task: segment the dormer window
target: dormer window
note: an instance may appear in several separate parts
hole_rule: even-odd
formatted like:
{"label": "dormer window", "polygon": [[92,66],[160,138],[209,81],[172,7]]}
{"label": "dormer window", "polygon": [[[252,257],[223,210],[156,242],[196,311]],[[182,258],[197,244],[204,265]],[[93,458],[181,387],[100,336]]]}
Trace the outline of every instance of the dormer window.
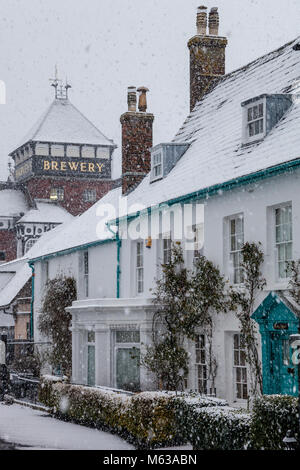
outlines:
{"label": "dormer window", "polygon": [[150,181],[154,182],[163,178],[167,176],[177,163],[189,147],[188,143],[173,142],[169,143],[162,143],[157,145],[151,149],[151,168]]}
{"label": "dormer window", "polygon": [[293,101],[291,95],[287,94],[275,94],[269,95],[265,94],[250,99],[242,103],[243,111],[243,145],[248,145],[263,139],[277,124],[285,114],[291,106]]}
{"label": "dormer window", "polygon": [[152,159],[152,181],[156,180],[162,177],[163,175],[163,167],[162,152],[157,152],[153,154]]}
{"label": "dormer window", "polygon": [[241,104],[244,108],[243,125],[243,144],[249,144],[256,141],[262,139],[265,135],[265,131],[266,127],[265,123],[266,111],[265,101],[265,97],[260,97]]}
{"label": "dormer window", "polygon": [[264,105],[263,103],[259,103],[258,105],[252,106],[247,109],[248,127],[248,137],[250,138],[258,135],[263,133],[264,131]]}

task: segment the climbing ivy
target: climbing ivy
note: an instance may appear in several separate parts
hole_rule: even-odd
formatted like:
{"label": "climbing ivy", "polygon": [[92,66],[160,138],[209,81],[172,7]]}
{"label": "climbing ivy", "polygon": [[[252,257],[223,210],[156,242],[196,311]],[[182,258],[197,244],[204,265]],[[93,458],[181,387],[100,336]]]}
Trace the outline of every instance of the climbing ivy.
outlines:
{"label": "climbing ivy", "polygon": [[261,247],[261,243],[252,243],[246,242],[242,248],[242,261],[241,266],[243,270],[243,286],[240,288],[232,288],[230,291],[231,304],[232,309],[236,311],[237,318],[239,319],[242,338],[246,353],[246,359],[250,369],[250,374],[251,388],[250,393],[253,395],[262,394],[262,371],[261,362],[259,358],[258,350],[256,324],[251,318],[254,308],[255,301],[259,292],[263,290],[266,282],[261,272],[261,267],[264,261],[264,255]]}
{"label": "climbing ivy", "polygon": [[76,284],[74,278],[60,276],[47,282],[41,313],[38,326],[42,334],[51,340],[51,346],[48,355],[48,359],[51,365],[58,370],[64,375],[70,375],[71,371],[72,357],[72,347],[70,325],[71,327],[71,315],[65,310],[76,298]]}
{"label": "climbing ivy", "polygon": [[208,346],[207,350],[208,360],[208,378],[213,389],[217,370],[217,362],[213,350],[213,332],[214,328],[213,317],[214,313],[225,312],[229,309],[230,302],[224,297],[225,282],[218,269],[202,255],[196,260],[192,271],[185,269],[183,253],[180,243],[172,245],[170,262],[162,265],[162,277],[156,281],[156,287],[153,292],[154,296],[153,302],[157,309],[154,315],[152,328],[153,344],[146,347],[146,353],[143,358],[142,364],[156,375],[158,384],[168,390],[177,390],[183,388],[184,380],[188,374],[189,357],[184,346],[189,339],[195,341],[200,330],[206,335]]}

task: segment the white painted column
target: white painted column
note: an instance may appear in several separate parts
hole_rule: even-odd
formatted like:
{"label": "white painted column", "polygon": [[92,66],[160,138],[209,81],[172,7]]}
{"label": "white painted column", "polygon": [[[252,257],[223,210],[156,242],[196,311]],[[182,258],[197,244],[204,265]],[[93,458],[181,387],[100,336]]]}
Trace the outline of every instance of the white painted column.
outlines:
{"label": "white painted column", "polygon": [[[145,355],[145,346],[143,345],[148,345],[152,344],[152,322],[142,322],[140,329],[140,348],[141,356]],[[141,388],[143,391],[152,390],[156,390],[156,384],[154,375],[145,368],[146,367],[141,366],[140,371],[140,378]]]}

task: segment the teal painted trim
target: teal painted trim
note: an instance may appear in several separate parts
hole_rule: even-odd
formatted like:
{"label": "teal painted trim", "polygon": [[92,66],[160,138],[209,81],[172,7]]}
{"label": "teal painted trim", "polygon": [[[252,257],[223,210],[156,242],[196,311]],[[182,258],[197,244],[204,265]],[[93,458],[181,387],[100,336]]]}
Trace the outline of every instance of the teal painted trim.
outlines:
{"label": "teal painted trim", "polygon": [[226,182],[218,184],[175,198],[169,200],[149,208],[144,209],[133,214],[124,216],[110,221],[110,224],[115,225],[119,222],[128,221],[143,215],[146,215],[150,209],[154,211],[159,209],[161,206],[166,205],[170,206],[179,203],[189,202],[195,200],[202,200],[214,195],[221,194],[221,192],[232,190],[244,185],[250,184],[285,172],[290,172],[295,168],[300,166],[300,158],[297,159],[267,168],[267,169],[256,172],[230,180]]}
{"label": "teal painted trim", "polygon": [[34,320],[34,300],[35,290],[34,292],[35,284],[34,282],[35,278],[35,269],[34,264],[29,262],[29,265],[32,271],[32,286],[31,301],[30,320],[30,339],[33,340],[34,338],[34,323],[33,318]]}
{"label": "teal painted trim", "polygon": [[118,229],[117,236],[117,298],[120,298],[120,280],[121,274],[120,259],[121,251],[122,241],[119,236],[119,231]]}
{"label": "teal painted trim", "polygon": [[114,232],[111,228],[111,223],[107,221],[106,225],[108,229],[116,238],[115,237],[117,244],[117,259],[116,278],[116,286],[117,284],[116,293],[116,297],[120,299],[120,277],[121,275],[120,260],[122,241],[119,236],[119,226],[117,223],[117,232]]}
{"label": "teal painted trim", "polygon": [[30,259],[28,263],[30,264],[33,263],[50,259],[56,257],[62,256],[75,252],[85,250],[92,247],[102,245],[107,243],[116,242],[116,238],[112,239],[110,239],[100,240],[93,242],[81,245],[64,250],[63,250],[39,257]]}

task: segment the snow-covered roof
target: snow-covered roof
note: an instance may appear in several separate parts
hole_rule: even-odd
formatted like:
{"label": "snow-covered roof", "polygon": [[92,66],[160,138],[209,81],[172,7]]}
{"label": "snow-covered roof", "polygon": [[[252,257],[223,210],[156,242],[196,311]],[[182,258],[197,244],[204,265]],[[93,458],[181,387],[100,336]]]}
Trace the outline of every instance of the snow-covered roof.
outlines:
{"label": "snow-covered roof", "polygon": [[28,209],[28,207],[24,193],[22,191],[13,189],[4,189],[0,191],[0,217],[4,217],[19,216],[21,212],[25,213]]}
{"label": "snow-covered roof", "polygon": [[114,237],[113,233],[109,231],[105,224],[106,221],[113,219],[117,216],[118,212],[113,210],[113,208],[118,208],[119,201],[122,189],[119,187],[112,190],[80,216],[75,218],[70,222],[57,227],[49,232],[47,238],[43,236],[26,255],[32,260],[52,253],[55,253],[99,241],[113,239]]}
{"label": "snow-covered roof", "polygon": [[[12,273],[12,275],[8,282],[5,283],[0,291],[0,310],[9,305],[15,298],[31,277],[32,271],[28,263],[30,259],[37,257],[43,251],[44,247],[49,246],[50,240],[55,240],[57,250],[58,242],[59,233],[66,227],[70,225],[70,221],[59,225],[55,228],[43,234],[26,254],[22,257],[0,265],[0,275],[4,275],[6,273]],[[71,216],[72,221],[77,219]]]}
{"label": "snow-covered roof", "polygon": [[113,141],[109,139],[84,116],[69,100],[64,99],[55,99],[45,112],[27,134],[19,143],[17,147],[18,148],[30,141],[44,142],[84,144],[110,146],[114,146]]}
{"label": "snow-covered roof", "polygon": [[[128,206],[135,203],[143,203],[146,207],[184,195],[274,166],[300,157],[300,99],[296,98],[300,90],[300,51],[292,48],[300,39],[300,37],[290,43],[225,76],[219,84],[198,103],[174,138],[173,142],[187,142],[191,145],[166,178],[150,184],[150,173],[128,197]],[[295,94],[296,99],[290,109],[266,137],[261,142],[242,148],[242,110],[241,103],[262,94],[279,94],[288,93]]]}
{"label": "snow-covered roof", "polygon": [[18,222],[19,223],[29,222],[36,223],[56,223],[58,224],[70,221],[74,218],[67,210],[57,204],[50,201],[36,201],[36,209],[32,209],[27,212]]}
{"label": "snow-covered roof", "polygon": [[[292,49],[294,45],[299,42],[300,38],[223,77],[222,81],[196,105],[175,137],[173,141],[190,143],[189,147],[173,169],[164,179],[150,184],[150,173],[146,176],[136,189],[129,194],[126,204],[122,203],[121,188],[111,191],[85,213],[63,228],[59,234],[44,244],[38,256],[42,256],[85,244],[99,239],[96,229],[99,219],[95,214],[104,204],[111,204],[115,207],[128,207],[128,210],[120,210],[116,217],[112,214],[107,214],[106,219],[113,220],[120,215],[135,213],[138,207],[149,207],[197,191],[271,167],[300,157],[300,100],[295,99],[290,109],[264,139],[258,143],[246,147],[242,146],[242,103],[247,100],[265,94],[276,94],[285,93],[294,94],[295,98],[300,90],[300,51]],[[101,233],[101,237],[111,237],[110,233]]]}
{"label": "snow-covered roof", "polygon": [[0,292],[0,309],[5,307],[9,305],[13,301],[20,291],[23,288],[30,278],[32,274],[32,272],[27,262],[24,259],[24,262],[18,269],[15,274],[11,279],[4,287]]}

